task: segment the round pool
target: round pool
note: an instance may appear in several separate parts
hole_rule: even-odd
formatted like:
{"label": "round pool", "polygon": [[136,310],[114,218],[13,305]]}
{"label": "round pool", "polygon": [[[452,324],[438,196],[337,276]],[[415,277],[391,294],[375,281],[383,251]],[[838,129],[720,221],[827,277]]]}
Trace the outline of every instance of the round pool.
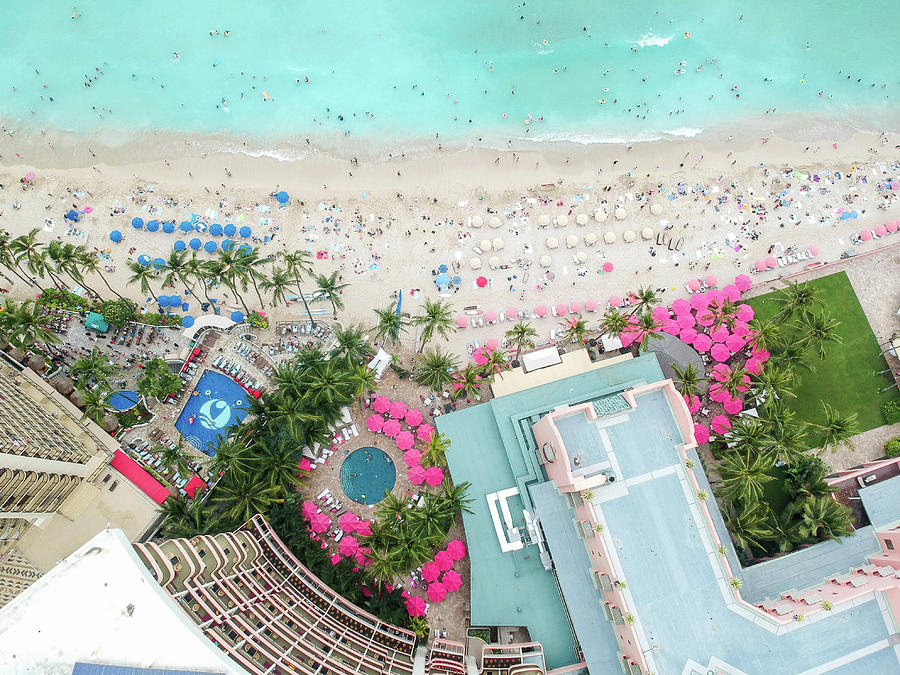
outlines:
{"label": "round pool", "polygon": [[126,411],[136,406],[140,399],[139,393],[135,391],[121,390],[113,393],[107,401],[107,405],[117,411]]}
{"label": "round pool", "polygon": [[340,470],[340,480],[343,491],[351,499],[359,503],[369,505],[378,503],[384,498],[385,492],[391,491],[396,481],[396,469],[392,460],[384,451],[374,447],[363,447],[352,452],[345,459]]}

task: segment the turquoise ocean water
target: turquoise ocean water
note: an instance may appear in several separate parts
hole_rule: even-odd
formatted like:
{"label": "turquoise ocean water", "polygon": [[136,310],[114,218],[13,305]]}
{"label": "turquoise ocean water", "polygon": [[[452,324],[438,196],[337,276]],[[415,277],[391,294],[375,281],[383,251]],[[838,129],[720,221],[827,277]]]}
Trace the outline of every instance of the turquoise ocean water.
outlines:
{"label": "turquoise ocean water", "polygon": [[683,135],[776,110],[772,124],[789,112],[841,117],[862,128],[893,129],[897,126],[900,77],[895,56],[900,36],[900,4],[894,0],[795,2],[760,0],[744,3],[683,1],[678,3],[563,0],[425,2],[412,0],[327,2],[171,0],[83,0],[76,4],[47,0],[28,3],[0,2],[4,41],[0,53],[0,116],[13,124],[84,132],[129,134],[143,130],[214,133],[227,130],[266,138],[341,139],[344,134],[389,146],[399,140],[434,140],[489,144],[513,137],[587,142]]}

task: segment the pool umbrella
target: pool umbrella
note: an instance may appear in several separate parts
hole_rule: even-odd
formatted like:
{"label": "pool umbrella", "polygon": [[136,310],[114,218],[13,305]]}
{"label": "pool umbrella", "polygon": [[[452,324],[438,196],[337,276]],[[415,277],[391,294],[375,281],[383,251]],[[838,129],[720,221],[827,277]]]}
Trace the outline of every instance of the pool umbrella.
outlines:
{"label": "pool umbrella", "polygon": [[727,430],[731,429],[731,424],[729,419],[724,415],[716,415],[711,421],[711,430],[717,434],[724,434]]}
{"label": "pool umbrella", "polygon": [[425,480],[425,469],[419,465],[415,465],[417,466],[410,467],[408,471],[408,478],[412,484],[417,485],[421,485]]}
{"label": "pool umbrella", "polygon": [[346,535],[341,540],[339,544],[339,551],[342,555],[351,556],[355,554],[359,547],[358,540],[353,535]]}
{"label": "pool umbrella", "polygon": [[679,316],[676,322],[677,326],[682,330],[686,329],[693,328],[696,322],[695,318],[692,314],[688,313],[689,314],[683,314]]}
{"label": "pool umbrella", "polygon": [[367,566],[371,564],[371,560],[367,556],[367,552],[370,552],[372,550],[365,547],[361,547],[354,557],[357,563],[361,566]]}
{"label": "pool umbrella", "polygon": [[543,317],[547,316],[548,312],[548,308],[543,305],[538,305],[535,309],[535,314],[539,317]]}
{"label": "pool umbrella", "polygon": [[301,508],[301,512],[304,517],[308,520],[318,511],[317,507],[315,503],[310,501],[303,501]]}
{"label": "pool umbrella", "polygon": [[705,277],[705,284],[708,286],[712,287],[717,285],[717,277],[714,275],[710,274]]}
{"label": "pool umbrella", "polygon": [[330,525],[330,520],[325,513],[317,512],[310,517],[310,529],[314,532],[318,533],[325,532]]}
{"label": "pool umbrella", "polygon": [[585,302],[585,310],[588,312],[596,312],[599,306],[597,300],[590,299]]}
{"label": "pool umbrella", "polygon": [[429,424],[424,424],[419,426],[416,432],[417,439],[424,442],[428,442],[431,438],[431,437],[435,429]]}
{"label": "pool umbrella", "polygon": [[418,596],[411,596],[406,601],[406,607],[410,617],[419,617],[424,615],[426,603],[424,599]]}
{"label": "pool umbrella", "polygon": [[428,582],[436,582],[440,575],[441,570],[435,562],[431,561],[422,566],[421,574],[423,579]]}
{"label": "pool umbrella", "polygon": [[434,561],[437,566],[443,571],[451,569],[454,561],[452,557],[445,551],[439,551],[435,556]]}
{"label": "pool umbrella", "polygon": [[230,237],[235,235],[237,231],[236,225],[232,224],[226,224],[224,228],[224,234]]}
{"label": "pool umbrella", "polygon": [[448,592],[453,592],[458,591],[462,584],[462,579],[458,572],[453,570],[449,570],[442,575],[441,582]]}
{"label": "pool umbrella", "polygon": [[562,316],[566,315],[568,312],[568,306],[562,303],[558,303],[554,308],[556,314]]}
{"label": "pool umbrella", "polygon": [[251,236],[252,232],[251,228],[245,225],[240,227],[239,231],[239,235],[243,238],[247,238]]}
{"label": "pool umbrella", "polygon": [[724,342],[730,334],[727,327],[723,325],[718,325],[710,332],[710,336],[714,342]]}
{"label": "pool umbrella", "polygon": [[466,553],[466,545],[460,539],[454,539],[449,542],[446,549],[453,560],[457,561],[462,559]]}
{"label": "pool umbrella", "polygon": [[576,301],[569,301],[569,312],[573,314],[578,314],[582,311],[582,306],[580,302]]}
{"label": "pool umbrella", "polygon": [[699,397],[695,394],[690,394],[689,396],[685,396],[685,402],[688,408],[691,413],[695,413],[699,411],[701,407],[701,402]]}
{"label": "pool umbrella", "polygon": [[484,320],[488,323],[492,323],[496,321],[497,317],[497,313],[492,310],[487,310],[484,314]]}
{"label": "pool umbrella", "polygon": [[383,433],[387,436],[391,438],[396,437],[399,433],[401,429],[400,424],[396,419],[390,419],[385,422],[383,429]]}
{"label": "pool umbrella", "polygon": [[754,263],[754,268],[755,268],[757,272],[762,272],[766,270],[767,269],[766,264],[764,260],[759,260]]}
{"label": "pool umbrella", "polygon": [[412,467],[420,464],[422,455],[420,451],[416,449],[410,449],[404,453],[404,461],[408,467]]}
{"label": "pool umbrella", "polygon": [[741,293],[737,286],[733,284],[726,284],[721,290],[724,298],[731,302],[737,302],[740,298]]}
{"label": "pool umbrella", "polygon": [[384,425],[384,420],[382,416],[378,414],[374,413],[367,418],[366,425],[367,430],[374,433],[377,433],[381,431]]}
{"label": "pool umbrella", "polygon": [[212,236],[222,236],[223,232],[223,229],[220,223],[213,223],[209,228],[208,232]]}
{"label": "pool umbrella", "polygon": [[184,316],[181,320],[182,327],[189,328],[193,326],[195,322],[194,318],[190,316]]}
{"label": "pool umbrella", "polygon": [[413,408],[408,410],[404,417],[406,424],[413,428],[417,427],[421,424],[423,420],[423,416],[421,411],[417,409]]}
{"label": "pool umbrella", "polygon": [[608,301],[611,307],[616,308],[620,306],[622,302],[621,297],[615,295],[611,295]]}
{"label": "pool umbrella", "polygon": [[611,262],[606,261],[602,266],[603,271],[609,273],[607,272],[611,272],[614,270],[614,266],[612,262]]}
{"label": "pool umbrella", "polygon": [[698,310],[702,310],[708,307],[710,303],[710,298],[705,294],[702,293],[691,296],[689,303],[692,309]]}
{"label": "pool umbrella", "polygon": [[121,241],[122,239],[122,235],[120,231],[118,230],[113,230],[110,234],[109,236],[110,240],[117,243]]}
{"label": "pool umbrella", "polygon": [[709,336],[704,334],[699,334],[696,338],[693,343],[693,348],[699,352],[707,352],[712,347],[713,341]]}
{"label": "pool umbrella", "polygon": [[692,291],[698,291],[701,286],[701,281],[698,279],[691,279],[688,283],[688,288]]}
{"label": "pool umbrella", "polygon": [[201,248],[202,244],[201,240],[197,238],[194,238],[190,240],[189,245],[191,249],[197,250]]}
{"label": "pool umbrella", "polygon": [[407,406],[401,401],[394,401],[391,405],[389,413],[391,417],[398,420],[403,418],[407,411]]}
{"label": "pool umbrella", "polygon": [[337,554],[333,554],[330,559],[332,566],[334,566],[338,564],[341,560],[341,556]]}
{"label": "pool umbrella", "polygon": [[680,339],[687,344],[692,345],[698,336],[698,334],[696,330],[692,328],[688,328],[686,329],[682,329],[679,334]]}
{"label": "pool umbrella", "polygon": [[279,191],[275,196],[275,197],[279,204],[286,204],[289,200],[289,196],[287,192],[283,191]]}
{"label": "pool umbrella", "polygon": [[132,219],[131,223],[133,228],[135,229],[139,229],[143,228],[144,224],[144,223],[143,219],[139,217],[136,217]]}
{"label": "pool umbrella", "polygon": [[307,472],[312,470],[311,463],[307,457],[302,457],[299,464],[299,470]]}
{"label": "pool umbrella", "polygon": [[371,525],[370,521],[364,519],[359,521],[356,527],[357,534],[364,537],[372,535]]}
{"label": "pool umbrella", "polygon": [[720,343],[715,343],[712,347],[710,351],[710,356],[717,361],[721,362],[725,361],[729,358],[731,354],[728,349],[724,344]]}
{"label": "pool umbrella", "polygon": [[458,316],[456,319],[456,323],[458,328],[465,328],[468,324],[468,319],[464,316]]}
{"label": "pool umbrella", "polygon": [[706,327],[710,327],[714,324],[716,320],[716,316],[709,310],[703,310],[697,313],[697,322],[702,326]]}
{"label": "pool umbrella", "polygon": [[734,283],[737,288],[742,292],[748,291],[752,286],[752,281],[748,275],[744,274],[740,274],[735,278]]}
{"label": "pool umbrella", "polygon": [[163,232],[169,234],[174,232],[175,228],[175,224],[171,221],[166,221],[168,222],[163,223],[162,228]]}
{"label": "pool umbrella", "polygon": [[476,285],[480,288],[487,286],[488,281],[485,277],[481,276],[476,279]]}
{"label": "pool umbrella", "polygon": [[161,269],[161,268],[165,267],[166,263],[164,259],[160,257],[158,257],[153,260],[153,267],[157,269]]}
{"label": "pool umbrella", "polygon": [[204,250],[209,253],[215,252],[217,248],[216,242],[212,241],[207,241],[204,245]]}
{"label": "pool umbrella", "polygon": [[[342,514],[339,520],[339,526],[342,531],[350,533],[355,532],[357,524],[359,520],[355,513],[350,512]],[[347,555],[353,555],[358,547],[358,545],[354,547],[353,552],[343,554]]]}
{"label": "pool umbrella", "polygon": [[446,598],[447,590],[440,582],[434,582],[429,585],[427,593],[428,599],[432,602],[437,603],[441,602]]}
{"label": "pool umbrella", "polygon": [[734,415],[736,415],[742,411],[743,407],[743,403],[740,399],[736,398],[732,398],[724,403],[724,408],[727,413]]}
{"label": "pool umbrella", "polygon": [[150,232],[156,232],[159,228],[159,222],[155,220],[151,220],[146,223],[146,230]]}
{"label": "pool umbrella", "polygon": [[773,256],[768,256],[765,260],[765,264],[767,268],[771,269],[777,267],[778,265],[777,259]]}
{"label": "pool umbrella", "polygon": [[709,430],[705,425],[701,424],[695,424],[694,429],[695,439],[698,444],[706,444],[709,440],[710,434]]}
{"label": "pool umbrella", "polygon": [[186,246],[187,247],[185,242],[181,240],[177,240],[174,244],[173,248],[177,251],[181,251],[186,250]]}
{"label": "pool umbrella", "polygon": [[670,319],[670,312],[668,307],[664,306],[657,306],[652,309],[651,313],[653,317],[657,322],[661,322]]}
{"label": "pool umbrella", "polygon": [[434,486],[440,485],[444,478],[443,470],[439,467],[429,467],[425,472],[425,480],[429,485]]}
{"label": "pool umbrella", "polygon": [[758,359],[754,358],[749,358],[746,362],[744,366],[746,370],[750,373],[754,375],[759,375],[762,370],[762,365]]}
{"label": "pool umbrella", "polygon": [[397,434],[395,441],[397,447],[401,450],[408,450],[412,448],[415,442],[413,434],[409,431],[404,430]]}
{"label": "pool umbrella", "polygon": [[732,334],[726,339],[725,344],[728,349],[731,353],[736,353],[743,347],[745,343],[745,339],[740,336]]}
{"label": "pool umbrella", "polygon": [[754,318],[755,314],[753,309],[750,305],[742,304],[736,308],[735,313],[735,317],[740,321],[746,324]]}
{"label": "pool umbrella", "polygon": [[718,382],[723,382],[727,380],[733,370],[726,364],[719,363],[714,365],[712,369],[712,378]]}
{"label": "pool umbrella", "polygon": [[374,400],[373,407],[374,410],[379,413],[385,413],[390,409],[391,405],[391,399],[385,396],[379,396]]}
{"label": "pool umbrella", "polygon": [[244,319],[244,314],[240,311],[236,311],[231,314],[231,320],[235,322],[235,323],[239,323],[243,321]]}

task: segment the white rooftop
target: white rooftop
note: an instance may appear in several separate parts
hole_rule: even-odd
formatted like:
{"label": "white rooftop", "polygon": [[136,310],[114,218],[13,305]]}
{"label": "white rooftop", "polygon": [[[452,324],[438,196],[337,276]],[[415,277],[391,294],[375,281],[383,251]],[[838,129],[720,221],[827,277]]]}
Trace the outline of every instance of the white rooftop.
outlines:
{"label": "white rooftop", "polygon": [[0,610],[0,671],[5,675],[71,675],[76,660],[146,668],[199,670],[240,675],[245,672],[207,639],[157,583],[138,557],[125,535],[119,530],[103,530]]}

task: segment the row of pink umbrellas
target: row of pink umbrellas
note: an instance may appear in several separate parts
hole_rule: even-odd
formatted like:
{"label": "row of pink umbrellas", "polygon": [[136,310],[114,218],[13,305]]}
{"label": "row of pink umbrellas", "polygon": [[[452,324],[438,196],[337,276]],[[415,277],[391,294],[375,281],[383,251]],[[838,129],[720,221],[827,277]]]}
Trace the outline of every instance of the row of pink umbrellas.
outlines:
{"label": "row of pink umbrellas", "polygon": [[[437,603],[441,602],[445,599],[448,592],[456,592],[462,584],[461,576],[452,569],[454,563],[462,559],[466,553],[466,546],[460,539],[454,539],[449,542],[446,548],[436,554],[434,560],[422,565],[422,578],[429,583],[427,594],[429,601]],[[406,600],[407,608],[410,616],[422,616],[425,611],[425,603],[423,598],[411,595],[408,591],[404,591],[402,595]]]}
{"label": "row of pink umbrellas", "polygon": [[[413,433],[410,431],[403,431],[399,420],[391,418],[386,420],[383,416],[376,414],[371,414],[366,421],[366,426],[367,430],[373,433],[382,433],[391,438],[395,438],[398,446],[405,450],[413,446]],[[434,432],[434,427],[429,424],[419,424],[415,432],[415,438],[423,442],[428,442]],[[401,445],[409,443],[408,448]]]}
{"label": "row of pink umbrellas", "polygon": [[[778,265],[778,261],[776,257],[770,255],[763,259],[759,260],[754,263],[754,267],[757,272],[763,272],[769,269],[775,269]],[[816,257],[819,253],[818,248],[814,245],[810,245],[807,250],[812,257]],[[869,237],[871,239],[871,232]]]}
{"label": "row of pink umbrellas", "polygon": [[373,409],[380,414],[388,414],[392,419],[405,421],[410,427],[417,427],[423,422],[423,415],[420,410],[413,408],[408,408],[404,402],[400,401],[392,401],[388,396],[377,396],[373,403]]}
{"label": "row of pink umbrellas", "polygon": [[870,241],[873,237],[882,237],[897,232],[900,227],[900,221],[892,221],[882,225],[876,226],[873,230],[867,229],[862,230],[859,234],[859,238],[865,241]]}
{"label": "row of pink umbrellas", "polygon": [[408,468],[408,478],[413,485],[420,485],[425,483],[431,486],[438,486],[444,481],[444,473],[442,468],[435,466],[425,468],[420,464],[416,464]]}

